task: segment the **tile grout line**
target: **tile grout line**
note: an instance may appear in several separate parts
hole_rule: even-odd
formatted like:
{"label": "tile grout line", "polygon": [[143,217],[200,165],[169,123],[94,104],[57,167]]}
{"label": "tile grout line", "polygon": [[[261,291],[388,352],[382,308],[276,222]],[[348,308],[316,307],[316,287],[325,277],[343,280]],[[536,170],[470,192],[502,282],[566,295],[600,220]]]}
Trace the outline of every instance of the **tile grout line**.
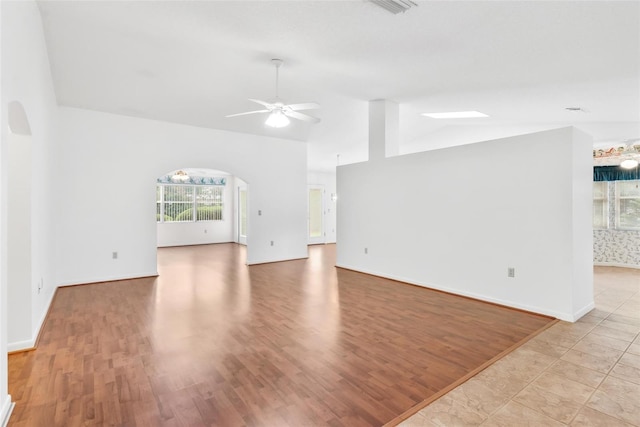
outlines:
{"label": "tile grout line", "polygon": [[[567,423],[554,419],[556,418],[551,417],[524,403],[515,401],[514,398],[518,396],[523,390],[532,384],[543,375],[548,372],[551,367],[560,360],[562,356],[556,358],[556,360],[548,366],[541,372],[524,386],[520,390],[510,397],[508,401],[495,410],[485,419],[481,425],[486,423],[495,414],[512,401],[520,404],[542,415],[549,417],[562,424],[569,426],[573,422],[580,412],[587,404],[595,393],[597,392],[604,381],[609,377],[611,372],[620,361],[631,345],[640,334],[636,334],[633,341],[629,342],[626,347],[621,353],[621,354],[612,365],[606,373],[596,371],[590,368],[582,367],[583,368],[597,373],[604,374],[603,379],[599,381],[598,385],[595,387],[591,387],[585,384],[584,385],[593,389],[593,390],[585,401],[585,403],[581,403],[579,408]],[[575,348],[585,337],[592,333],[597,326],[606,326],[600,325],[613,314],[615,314],[615,310],[619,309],[626,302],[623,302],[613,311],[609,313],[606,317],[602,318],[591,328],[579,338],[577,342],[570,347],[567,351],[571,350],[580,351]],[[616,339],[605,335],[594,333],[596,335],[603,336],[607,338]],[[609,348],[614,349],[605,345],[597,344]],[[548,329],[553,330],[553,327]],[[531,351],[537,351],[532,349]]]}
{"label": "tile grout line", "polygon": [[[610,415],[603,413],[599,410],[588,407],[587,405],[593,396],[599,389],[606,379],[611,376],[611,373],[615,367],[626,353],[629,348],[638,337],[640,333],[636,333],[636,335],[632,341],[627,344],[625,350],[621,351],[621,354],[609,369],[603,378],[594,389],[586,400],[584,404],[581,404],[580,408],[572,418],[570,422],[566,425],[570,426],[575,419],[584,407],[585,407],[603,414],[603,415],[610,416]],[[601,324],[608,319],[621,307],[630,299],[620,304],[616,309],[610,312],[607,316],[603,318],[584,336],[575,344],[570,348],[573,349],[577,345],[598,326],[607,327]],[[597,335],[612,339],[618,339],[615,338],[593,332]],[[612,348],[605,345],[597,344],[605,347]],[[623,422],[625,422],[616,417],[613,417]],[[612,322],[620,323],[622,322],[616,322],[612,320]],[[625,341],[624,339],[619,341]],[[614,375],[613,378],[617,378]],[[634,296],[638,294],[637,292]]]}

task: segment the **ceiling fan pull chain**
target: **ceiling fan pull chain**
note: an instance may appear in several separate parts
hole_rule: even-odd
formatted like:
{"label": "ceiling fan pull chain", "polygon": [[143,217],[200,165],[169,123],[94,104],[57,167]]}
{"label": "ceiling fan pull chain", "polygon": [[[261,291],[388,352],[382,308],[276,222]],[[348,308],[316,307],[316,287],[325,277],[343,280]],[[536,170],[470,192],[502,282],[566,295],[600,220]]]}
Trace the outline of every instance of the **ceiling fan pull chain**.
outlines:
{"label": "ceiling fan pull chain", "polygon": [[279,69],[282,64],[283,61],[280,59],[272,59],[272,62],[275,64],[276,68],[276,100],[279,100]]}

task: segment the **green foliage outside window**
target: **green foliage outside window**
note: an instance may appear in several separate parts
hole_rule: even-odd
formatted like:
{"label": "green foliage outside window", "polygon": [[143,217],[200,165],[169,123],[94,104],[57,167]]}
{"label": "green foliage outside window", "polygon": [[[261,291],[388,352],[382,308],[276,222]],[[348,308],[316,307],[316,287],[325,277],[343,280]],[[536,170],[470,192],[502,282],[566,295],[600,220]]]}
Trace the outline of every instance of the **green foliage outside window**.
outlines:
{"label": "green foliage outside window", "polygon": [[[157,209],[156,216],[158,222],[178,222],[201,221],[218,221],[223,219],[223,195],[224,187],[220,186],[202,185],[157,185]],[[196,207],[196,218],[193,217],[194,207]]]}

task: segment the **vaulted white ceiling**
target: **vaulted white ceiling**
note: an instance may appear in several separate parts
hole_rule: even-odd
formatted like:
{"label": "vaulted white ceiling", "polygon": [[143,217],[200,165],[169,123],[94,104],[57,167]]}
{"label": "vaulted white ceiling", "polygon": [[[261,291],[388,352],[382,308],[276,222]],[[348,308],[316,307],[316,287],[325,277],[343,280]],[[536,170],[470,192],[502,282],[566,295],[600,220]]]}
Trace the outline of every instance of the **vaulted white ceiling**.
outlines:
{"label": "vaulted white ceiling", "polygon": [[[613,145],[627,139],[640,138],[640,2],[517,1],[417,1],[419,6],[396,16],[366,1],[260,1],[47,1],[39,2],[58,104],[191,125],[301,140],[309,144],[309,169],[333,169],[340,154],[340,163],[367,160],[368,100],[387,99],[400,103],[401,152],[408,152],[436,148],[566,125],[575,125],[594,136],[596,145]],[[270,58],[281,58],[285,61],[280,71],[280,97],[290,103],[317,101],[323,108],[308,112],[322,119],[316,126],[294,121],[289,128],[274,129],[264,126],[265,115],[224,118],[229,114],[257,109],[247,98],[269,99],[274,97],[274,70]],[[488,119],[440,120],[423,117],[420,112],[478,110],[490,115]],[[570,113],[564,107],[582,107],[586,112]]]}

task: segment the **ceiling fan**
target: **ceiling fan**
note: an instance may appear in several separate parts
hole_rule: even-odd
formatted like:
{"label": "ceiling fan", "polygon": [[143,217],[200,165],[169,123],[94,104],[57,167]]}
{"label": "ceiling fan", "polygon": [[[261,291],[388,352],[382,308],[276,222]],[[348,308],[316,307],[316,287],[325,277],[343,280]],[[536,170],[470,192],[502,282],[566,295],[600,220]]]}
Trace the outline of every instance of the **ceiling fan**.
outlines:
{"label": "ceiling fan", "polygon": [[275,65],[276,71],[276,94],[274,102],[268,102],[256,99],[248,99],[251,101],[259,104],[265,107],[264,109],[229,115],[225,117],[233,117],[252,114],[263,113],[270,113],[265,124],[272,127],[278,128],[287,126],[290,122],[289,117],[300,120],[312,123],[318,123],[321,119],[299,112],[300,110],[304,110],[320,108],[320,105],[314,102],[291,104],[286,104],[278,97],[279,81],[279,69],[283,62],[281,59],[273,59],[270,61]]}

